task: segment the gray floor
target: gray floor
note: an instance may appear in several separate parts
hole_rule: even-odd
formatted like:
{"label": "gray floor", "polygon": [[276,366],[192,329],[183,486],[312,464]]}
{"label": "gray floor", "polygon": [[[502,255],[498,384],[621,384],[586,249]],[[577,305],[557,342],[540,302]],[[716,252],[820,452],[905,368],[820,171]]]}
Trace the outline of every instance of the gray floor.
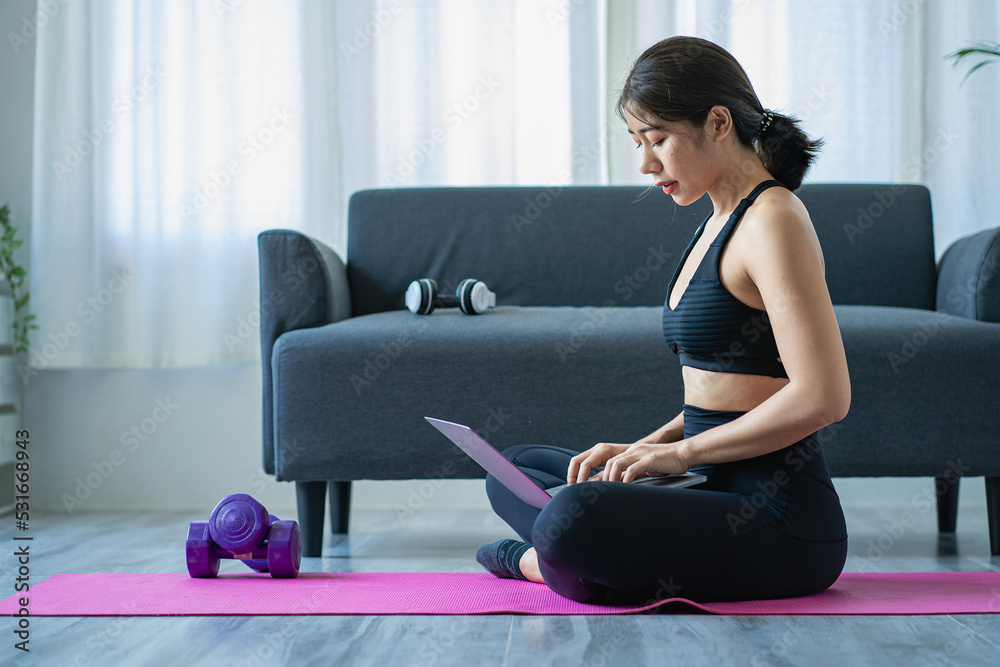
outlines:
{"label": "gray floor", "polygon": [[[4,626],[0,661],[44,665],[498,665],[838,665],[1000,665],[1000,615],[788,617],[714,616],[684,608],[662,615],[548,617],[503,615],[487,616],[222,617],[152,618],[32,618],[30,656],[14,650],[10,620]],[[423,509],[401,521],[392,510],[355,510],[349,537],[326,536],[323,559],[303,559],[304,571],[480,571],[473,557],[479,545],[514,533],[486,510]],[[184,572],[184,539],[189,521],[207,518],[207,513],[111,513],[33,515],[31,572],[34,583],[58,572]],[[957,534],[938,537],[933,510],[914,512],[913,502],[845,503],[852,545],[846,571],[1000,571],[1000,558],[989,558],[984,507],[962,506]],[[6,548],[3,563],[5,596],[13,592],[15,562]],[[0,517],[0,540],[13,545],[13,516]],[[901,529],[906,511],[915,514],[915,525]],[[241,563],[223,561],[223,571],[241,571]]]}

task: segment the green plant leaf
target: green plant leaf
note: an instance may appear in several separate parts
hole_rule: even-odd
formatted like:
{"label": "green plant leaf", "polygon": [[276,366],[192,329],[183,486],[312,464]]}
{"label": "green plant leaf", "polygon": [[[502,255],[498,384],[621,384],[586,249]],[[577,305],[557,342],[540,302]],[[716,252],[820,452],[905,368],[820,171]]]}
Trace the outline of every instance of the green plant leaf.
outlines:
{"label": "green plant leaf", "polygon": [[29,329],[39,329],[38,325],[31,322],[36,316],[28,313],[26,307],[30,299],[30,294],[25,292],[22,296],[18,288],[22,286],[27,276],[27,270],[15,262],[12,252],[23,245],[23,240],[17,238],[17,228],[10,224],[10,209],[5,205],[0,208],[0,222],[3,228],[3,232],[0,236],[0,269],[10,285],[11,293],[14,303],[14,319],[12,327],[16,344],[15,352],[28,352],[29,348],[28,333]]}
{"label": "green plant leaf", "polygon": [[1000,62],[1000,42],[978,42],[949,54],[945,57],[952,60],[952,65],[956,68],[964,64],[967,59],[974,56],[982,56],[983,60],[977,63],[966,73],[961,82],[960,86],[964,84],[971,74],[985,65],[997,62]]}

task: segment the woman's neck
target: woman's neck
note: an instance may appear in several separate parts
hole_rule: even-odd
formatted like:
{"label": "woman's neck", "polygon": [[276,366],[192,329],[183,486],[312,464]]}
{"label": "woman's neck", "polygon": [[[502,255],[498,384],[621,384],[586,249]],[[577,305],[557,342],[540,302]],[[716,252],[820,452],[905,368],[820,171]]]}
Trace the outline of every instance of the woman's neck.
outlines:
{"label": "woman's neck", "polygon": [[774,178],[766,169],[757,154],[751,150],[741,149],[734,151],[734,155],[723,161],[725,168],[713,184],[708,188],[708,193],[713,203],[716,217],[728,216],[736,208],[740,201],[748,195],[757,184]]}

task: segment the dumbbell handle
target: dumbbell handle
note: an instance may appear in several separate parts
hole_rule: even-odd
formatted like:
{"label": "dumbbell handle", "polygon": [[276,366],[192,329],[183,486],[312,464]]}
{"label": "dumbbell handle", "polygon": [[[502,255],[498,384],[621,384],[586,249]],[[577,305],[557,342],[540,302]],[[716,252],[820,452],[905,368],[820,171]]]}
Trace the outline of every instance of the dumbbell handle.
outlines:
{"label": "dumbbell handle", "polygon": [[209,548],[213,557],[224,559],[244,560],[267,559],[268,551],[266,541],[263,546],[248,553],[236,553],[224,548],[211,541]]}

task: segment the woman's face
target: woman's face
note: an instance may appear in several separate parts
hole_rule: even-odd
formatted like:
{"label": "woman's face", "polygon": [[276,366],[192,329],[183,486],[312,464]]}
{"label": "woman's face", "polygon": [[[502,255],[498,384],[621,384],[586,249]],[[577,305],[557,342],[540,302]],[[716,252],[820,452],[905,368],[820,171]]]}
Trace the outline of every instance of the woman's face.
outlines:
{"label": "woman's face", "polygon": [[652,176],[655,185],[661,187],[665,193],[671,195],[678,205],[685,206],[697,201],[707,190],[707,171],[711,165],[711,160],[698,139],[699,128],[684,123],[656,120],[652,124],[648,120],[640,120],[627,110],[625,114],[629,132],[641,153],[640,172]]}

